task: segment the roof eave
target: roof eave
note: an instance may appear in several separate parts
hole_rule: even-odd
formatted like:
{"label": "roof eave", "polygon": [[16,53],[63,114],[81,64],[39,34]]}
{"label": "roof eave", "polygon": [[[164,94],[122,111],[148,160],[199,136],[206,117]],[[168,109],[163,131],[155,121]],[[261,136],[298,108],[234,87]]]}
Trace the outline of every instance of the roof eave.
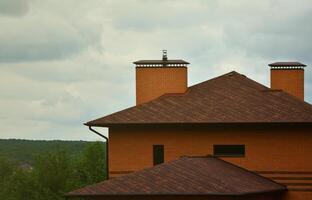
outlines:
{"label": "roof eave", "polygon": [[85,197],[104,196],[226,196],[230,197],[230,196],[234,197],[241,196],[247,196],[265,194],[277,194],[282,193],[288,191],[288,190],[285,186],[279,189],[269,190],[267,190],[254,192],[238,193],[197,193],[199,194],[193,193],[154,193],[156,194],[150,193],[143,194],[141,193],[128,193],[118,194],[114,193],[110,194],[101,193],[83,194],[78,194],[70,193],[63,195],[66,197]]}
{"label": "roof eave", "polygon": [[136,125],[134,126],[141,125],[259,125],[263,124],[266,125],[268,124],[283,125],[287,124],[292,125],[312,125],[312,121],[310,122],[299,122],[293,121],[295,122],[285,121],[282,121],[278,122],[171,122],[164,122],[136,123],[94,123],[90,122],[84,123],[85,126],[100,127],[122,126],[127,126]]}

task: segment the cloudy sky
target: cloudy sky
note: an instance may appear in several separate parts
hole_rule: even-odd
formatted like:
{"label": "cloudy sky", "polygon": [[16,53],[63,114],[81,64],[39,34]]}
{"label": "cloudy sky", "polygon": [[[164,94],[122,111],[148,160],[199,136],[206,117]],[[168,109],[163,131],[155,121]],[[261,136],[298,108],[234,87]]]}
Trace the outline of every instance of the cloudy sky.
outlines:
{"label": "cloudy sky", "polygon": [[[299,61],[312,66],[312,4],[310,0],[263,0],[259,1],[241,0],[214,1],[204,0],[170,0],[133,0],[90,0],[86,1],[68,0],[0,0],[0,138],[49,139],[82,140],[98,140],[99,138],[88,130],[83,123],[133,105],[135,101],[134,68],[132,62],[141,59],[161,59],[161,49],[167,49],[169,59],[179,58],[190,62],[189,71],[189,85],[195,84],[233,70],[240,72],[261,83],[269,86],[269,71],[266,64],[277,61]],[[305,72],[306,100],[312,104],[312,67],[307,67]]]}

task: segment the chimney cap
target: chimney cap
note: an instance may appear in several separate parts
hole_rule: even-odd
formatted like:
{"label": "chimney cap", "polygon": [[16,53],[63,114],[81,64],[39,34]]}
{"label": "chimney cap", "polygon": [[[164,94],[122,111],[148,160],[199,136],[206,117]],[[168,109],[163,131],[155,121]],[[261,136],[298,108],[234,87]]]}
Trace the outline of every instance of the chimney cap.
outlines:
{"label": "chimney cap", "polygon": [[186,67],[189,63],[183,60],[179,59],[180,60],[141,60],[133,62],[137,67]]}
{"label": "chimney cap", "polygon": [[162,63],[169,64],[185,64],[185,65],[189,64],[189,63],[183,60],[179,59],[175,60],[141,60],[133,62],[133,63],[138,65],[139,64],[164,64]]}
{"label": "chimney cap", "polygon": [[179,59],[172,60],[168,60],[167,54],[167,50],[162,50],[162,60],[141,60],[133,62],[133,64],[137,65],[137,67],[186,67],[189,63],[183,60]]}
{"label": "chimney cap", "polygon": [[269,66],[274,69],[275,68],[279,69],[280,68],[287,68],[287,69],[289,68],[294,69],[306,67],[306,65],[299,62],[274,62],[276,63],[272,63],[267,66]]}

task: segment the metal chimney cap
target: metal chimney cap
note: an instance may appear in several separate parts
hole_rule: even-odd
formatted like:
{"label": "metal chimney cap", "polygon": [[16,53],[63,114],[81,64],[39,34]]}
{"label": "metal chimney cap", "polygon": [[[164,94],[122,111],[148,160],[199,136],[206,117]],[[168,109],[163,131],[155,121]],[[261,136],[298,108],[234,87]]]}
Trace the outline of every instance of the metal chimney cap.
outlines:
{"label": "metal chimney cap", "polygon": [[306,65],[299,62],[277,62],[269,64],[270,68],[274,70],[276,69],[276,70],[280,69],[284,70],[289,69],[302,69],[307,66]]}
{"label": "metal chimney cap", "polygon": [[144,65],[148,66],[148,65],[152,67],[153,66],[161,66],[165,65],[170,66],[185,66],[189,64],[189,63],[183,60],[138,60],[140,61],[136,61],[132,63],[135,64],[138,66],[146,66]]}
{"label": "metal chimney cap", "polygon": [[172,60],[168,60],[167,54],[167,50],[162,50],[163,54],[162,56],[162,60],[139,60],[132,63],[138,66],[136,67],[186,67],[189,63],[183,60],[179,59]]}

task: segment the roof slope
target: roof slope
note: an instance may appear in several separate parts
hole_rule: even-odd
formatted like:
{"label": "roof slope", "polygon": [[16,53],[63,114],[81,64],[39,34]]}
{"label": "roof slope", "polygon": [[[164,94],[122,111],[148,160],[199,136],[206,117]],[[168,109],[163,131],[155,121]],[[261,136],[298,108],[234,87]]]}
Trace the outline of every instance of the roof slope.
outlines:
{"label": "roof slope", "polygon": [[211,156],[206,157],[182,157],[179,159],[126,175],[96,184],[68,193],[67,196],[81,196],[104,195],[189,195],[241,195],[277,192],[286,190],[285,186],[279,184],[271,180],[249,171],[227,162]]}
{"label": "roof slope", "polygon": [[280,90],[272,90],[267,87],[252,80],[236,72],[231,72],[218,77],[193,86],[189,87],[187,92],[183,94],[167,94],[149,102],[129,108],[87,123],[88,126],[107,126],[117,124],[140,124],[163,123],[231,123],[284,122],[312,122],[312,105],[309,104],[287,93]]}

